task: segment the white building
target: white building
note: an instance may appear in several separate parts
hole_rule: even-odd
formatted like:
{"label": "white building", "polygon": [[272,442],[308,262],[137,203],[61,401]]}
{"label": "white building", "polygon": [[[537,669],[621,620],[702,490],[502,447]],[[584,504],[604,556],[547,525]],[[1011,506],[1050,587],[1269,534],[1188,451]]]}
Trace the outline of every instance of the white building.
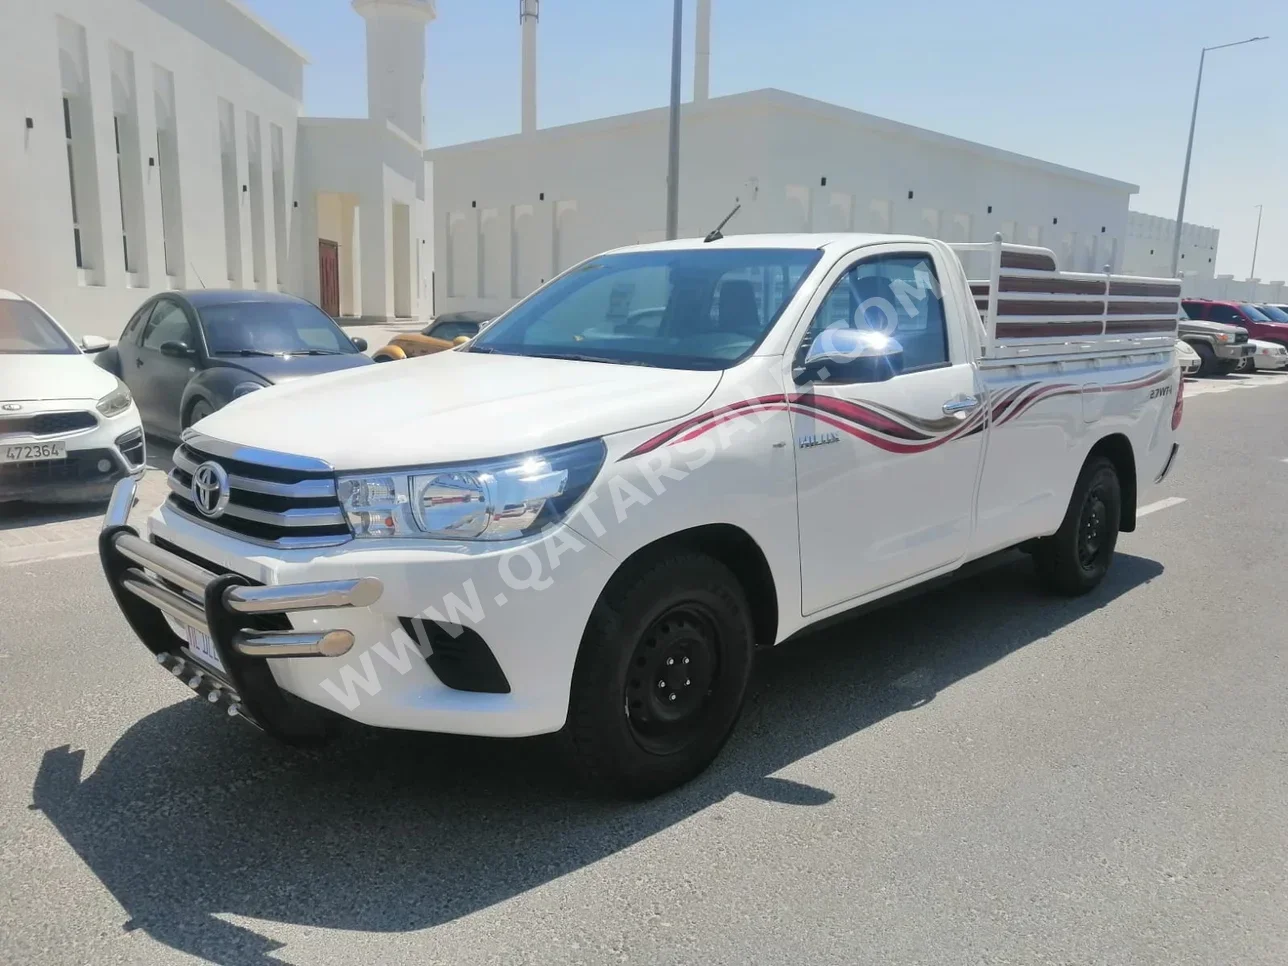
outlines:
{"label": "white building", "polygon": [[363,119],[300,118],[305,56],[235,0],[44,0],[6,3],[0,39],[0,106],[10,121],[0,134],[0,285],[40,301],[75,333],[117,334],[137,304],[158,290],[203,286],[286,290],[307,296],[334,312],[380,319],[428,315],[432,259],[423,142],[424,30],[435,14],[434,0],[354,0],[353,7],[367,21],[370,117]]}
{"label": "white building", "polygon": [[[1171,259],[1175,236],[1176,220],[1132,211],[1128,215],[1126,244],[1124,248],[1123,271],[1129,274],[1166,278],[1172,276]],[[1181,238],[1181,245],[1178,271],[1182,276],[1196,280],[1211,280],[1215,274],[1215,263],[1220,234],[1218,229],[1184,222]]]}

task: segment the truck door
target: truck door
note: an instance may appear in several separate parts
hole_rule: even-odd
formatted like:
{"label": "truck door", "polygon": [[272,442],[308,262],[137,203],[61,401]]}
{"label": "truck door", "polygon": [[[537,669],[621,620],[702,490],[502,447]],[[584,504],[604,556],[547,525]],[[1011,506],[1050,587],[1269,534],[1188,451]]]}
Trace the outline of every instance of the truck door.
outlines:
{"label": "truck door", "polygon": [[[974,351],[958,319],[947,320],[939,280],[958,266],[939,262],[933,248],[906,244],[866,248],[835,268],[793,358],[797,377],[789,387],[796,458],[803,611],[806,615],[959,562],[969,549],[979,467],[984,451],[986,406],[973,363]],[[901,365],[896,361],[885,371],[849,368],[806,375],[799,370],[813,341],[834,328],[877,329],[895,338],[903,348]]]}

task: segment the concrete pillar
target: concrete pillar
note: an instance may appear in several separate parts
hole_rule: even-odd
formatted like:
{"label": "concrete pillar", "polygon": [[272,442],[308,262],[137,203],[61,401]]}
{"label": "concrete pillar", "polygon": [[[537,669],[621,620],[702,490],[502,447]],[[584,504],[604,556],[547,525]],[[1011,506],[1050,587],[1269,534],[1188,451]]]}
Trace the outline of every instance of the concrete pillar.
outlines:
{"label": "concrete pillar", "polygon": [[391,264],[390,254],[391,242],[390,218],[383,192],[363,194],[360,199],[357,230],[362,261],[356,273],[361,281],[361,314],[364,318],[386,320],[393,316]]}

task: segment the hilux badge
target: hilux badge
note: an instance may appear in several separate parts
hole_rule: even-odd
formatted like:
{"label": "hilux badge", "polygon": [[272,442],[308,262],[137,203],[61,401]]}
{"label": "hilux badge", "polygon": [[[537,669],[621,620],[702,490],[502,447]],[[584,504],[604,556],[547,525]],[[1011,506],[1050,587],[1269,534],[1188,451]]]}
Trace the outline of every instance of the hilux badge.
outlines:
{"label": "hilux badge", "polygon": [[798,438],[798,446],[803,449],[840,442],[840,437],[838,433],[832,432],[820,434],[811,434],[802,436]]}

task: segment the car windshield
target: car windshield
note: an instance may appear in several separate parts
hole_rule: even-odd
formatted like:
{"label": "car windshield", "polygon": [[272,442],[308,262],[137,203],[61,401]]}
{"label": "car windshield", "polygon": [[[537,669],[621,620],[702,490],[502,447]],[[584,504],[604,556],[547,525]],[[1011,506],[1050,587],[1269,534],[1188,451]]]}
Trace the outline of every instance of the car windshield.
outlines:
{"label": "car windshield", "polygon": [[1251,304],[1244,303],[1240,305],[1240,308],[1247,318],[1253,321],[1262,322],[1271,320],[1266,315],[1255,306]]}
{"label": "car windshield", "polygon": [[52,320],[33,303],[21,299],[0,298],[0,354],[77,354],[80,350]]}
{"label": "car windshield", "polygon": [[1258,310],[1270,320],[1275,322],[1288,323],[1288,313],[1274,306],[1264,305],[1266,306],[1260,306]]}
{"label": "car windshield", "polygon": [[435,323],[424,330],[423,334],[432,337],[448,341],[452,341],[460,337],[472,338],[477,335],[480,327],[479,323],[466,321],[455,321],[449,320]]}
{"label": "car windshield", "polygon": [[752,354],[822,253],[813,249],[711,248],[633,252],[600,256],[563,275],[487,327],[471,345],[469,351],[689,369],[724,369]]}
{"label": "car windshield", "polygon": [[199,311],[210,353],[215,355],[245,353],[268,354],[350,354],[358,351],[355,345],[328,316],[307,302],[285,301],[248,302],[214,304],[202,306]]}

